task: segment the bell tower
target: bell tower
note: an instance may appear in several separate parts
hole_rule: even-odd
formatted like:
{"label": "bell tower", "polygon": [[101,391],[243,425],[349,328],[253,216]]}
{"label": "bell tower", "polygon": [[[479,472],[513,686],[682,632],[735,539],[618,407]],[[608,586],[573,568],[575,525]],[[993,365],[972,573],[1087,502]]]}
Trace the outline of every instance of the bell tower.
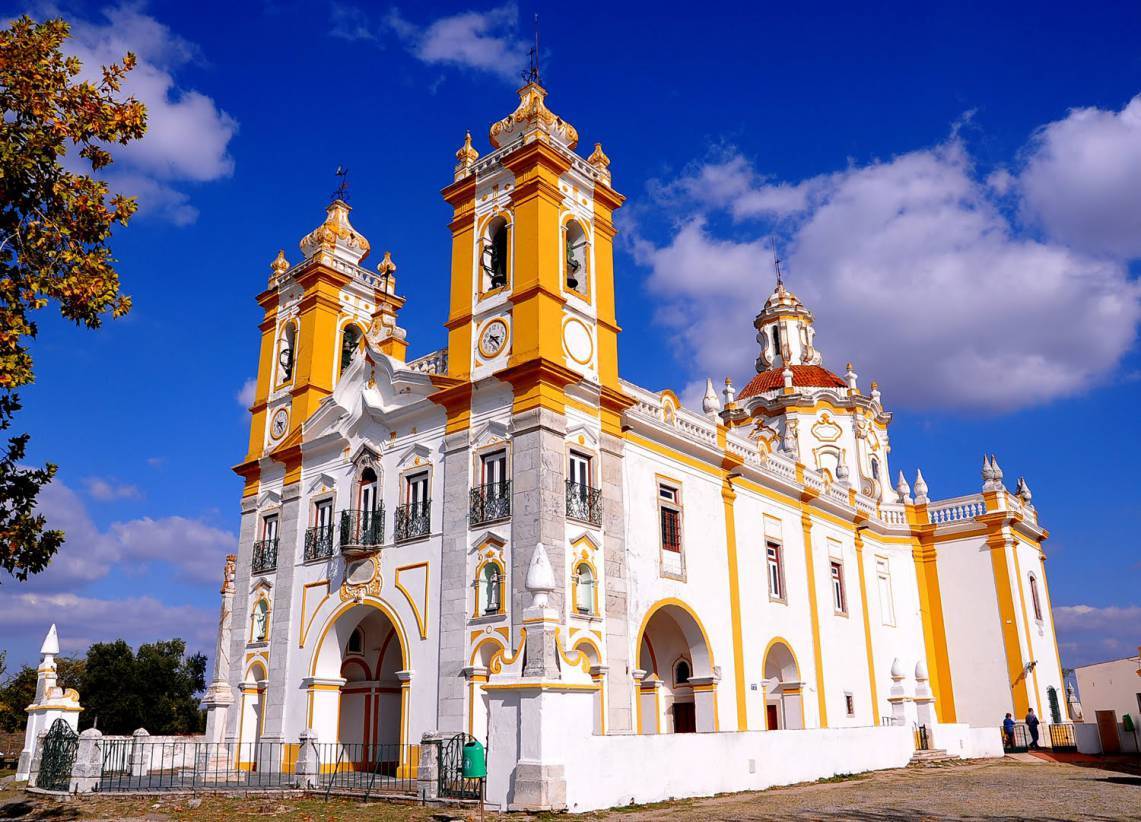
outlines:
{"label": "bell tower", "polygon": [[580,382],[595,386],[607,430],[619,431],[617,416],[625,406],[618,381],[613,259],[614,213],[625,199],[611,187],[610,162],[598,143],[586,160],[575,153],[579,135],[573,126],[546,108],[547,91],[534,75],[520,90],[517,109],[490,127],[491,153],[481,158],[468,135],[456,155],[454,181],[442,194],[452,207],[452,272],[449,320],[449,376],[472,383],[493,375],[514,385],[514,412],[543,407],[562,413],[566,386]]}

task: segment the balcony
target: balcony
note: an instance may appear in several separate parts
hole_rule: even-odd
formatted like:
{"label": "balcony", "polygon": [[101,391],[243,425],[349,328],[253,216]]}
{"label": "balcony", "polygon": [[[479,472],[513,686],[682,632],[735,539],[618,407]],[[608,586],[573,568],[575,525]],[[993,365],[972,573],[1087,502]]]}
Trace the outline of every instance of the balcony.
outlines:
{"label": "balcony", "polygon": [[273,539],[257,541],[253,544],[251,568],[253,573],[264,573],[274,571],[277,565],[278,539]]}
{"label": "balcony", "polygon": [[567,518],[578,520],[589,524],[595,527],[601,527],[602,511],[600,489],[593,488],[587,485],[566,481],[566,514]]}
{"label": "balcony", "polygon": [[384,505],[372,510],[343,510],[340,515],[339,543],[341,552],[349,557],[360,556],[374,553],[379,550],[384,541]]}
{"label": "balcony", "polygon": [[332,556],[335,539],[333,525],[310,527],[306,532],[303,557],[305,562],[328,558]]}
{"label": "balcony", "polygon": [[502,482],[479,486],[472,488],[470,492],[469,509],[469,523],[474,526],[506,519],[511,516],[511,482],[507,480]]}
{"label": "balcony", "polygon": [[394,538],[397,543],[427,536],[430,532],[431,526],[431,499],[420,502],[410,503],[400,506],[395,510],[394,533]]}

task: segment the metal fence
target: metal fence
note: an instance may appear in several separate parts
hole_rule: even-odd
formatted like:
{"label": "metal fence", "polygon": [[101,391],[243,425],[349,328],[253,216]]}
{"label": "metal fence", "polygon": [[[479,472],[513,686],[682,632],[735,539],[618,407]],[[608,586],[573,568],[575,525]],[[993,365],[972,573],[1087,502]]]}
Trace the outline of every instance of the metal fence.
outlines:
{"label": "metal fence", "polygon": [[1016,723],[1009,734],[1000,726],[1000,730],[1003,741],[1004,751],[1008,753],[1020,753],[1028,751],[1030,746],[1030,737],[1029,732],[1025,724],[1020,723]]}
{"label": "metal fence", "polygon": [[1048,735],[1051,747],[1057,751],[1077,751],[1076,733],[1073,724],[1067,723],[1060,724],[1050,724],[1048,727]]}
{"label": "metal fence", "polygon": [[601,490],[582,484],[566,481],[566,514],[568,518],[586,522],[595,526],[600,526],[602,517]]}
{"label": "metal fence", "polygon": [[102,792],[187,790],[282,789],[300,787],[295,770],[298,745],[279,742],[215,743],[191,741],[153,741],[130,739],[107,739],[102,742],[102,766],[98,788]]}
{"label": "metal fence", "polygon": [[319,784],[324,787],[326,797],[338,793],[362,794],[366,797],[386,795],[416,795],[418,788],[419,745],[397,743],[371,743],[365,744],[317,743],[319,758]]}
{"label": "metal fence", "polygon": [[915,748],[916,751],[925,751],[930,750],[930,741],[927,725],[913,725]]}

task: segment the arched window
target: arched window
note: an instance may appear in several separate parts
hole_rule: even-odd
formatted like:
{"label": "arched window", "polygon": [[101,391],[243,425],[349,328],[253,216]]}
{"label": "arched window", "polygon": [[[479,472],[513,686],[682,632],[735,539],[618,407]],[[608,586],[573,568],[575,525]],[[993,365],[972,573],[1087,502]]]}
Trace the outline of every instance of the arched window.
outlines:
{"label": "arched window", "polygon": [[259,598],[253,610],[251,618],[251,642],[263,642],[267,640],[268,634],[269,606],[267,600],[263,598]]}
{"label": "arched window", "polygon": [[353,355],[358,348],[361,337],[361,332],[358,326],[354,324],[350,324],[344,327],[342,335],[340,373],[344,372],[351,362]]}
{"label": "arched window", "polygon": [[283,384],[288,382],[292,379],[295,359],[296,329],[295,325],[291,322],[284,327],[279,344],[278,357],[278,384]]}
{"label": "arched window", "polygon": [[688,684],[691,676],[691,669],[688,661],[684,659],[677,660],[674,670],[674,682],[675,686]]}
{"label": "arched window", "polygon": [[872,479],[879,481],[880,476],[880,465],[878,460],[876,457],[872,457],[870,461],[871,473]]}
{"label": "arched window", "polygon": [[1057,690],[1052,686],[1047,687],[1048,702],[1051,719],[1052,724],[1060,724],[1063,720]]}
{"label": "arched window", "polygon": [[508,281],[508,270],[509,228],[505,217],[499,216],[489,222],[481,253],[481,267],[483,271],[483,292],[505,287]]}
{"label": "arched window", "polygon": [[575,608],[581,614],[593,614],[595,598],[595,581],[593,572],[587,563],[581,563],[577,569],[577,583],[575,591]]}
{"label": "arched window", "polygon": [[501,589],[502,579],[499,567],[495,562],[487,562],[482,569],[479,582],[479,593],[483,606],[483,614],[500,614],[502,607]]}
{"label": "arched window", "polygon": [[364,643],[363,640],[363,630],[358,626],[350,635],[347,645],[346,650],[348,654],[362,655]]}
{"label": "arched window", "polygon": [[572,290],[584,295],[588,293],[588,245],[585,231],[577,221],[571,220],[565,227],[564,253],[566,286],[568,290]]}
{"label": "arched window", "polygon": [[1038,589],[1037,580],[1034,574],[1029,574],[1029,583],[1035,619],[1041,622],[1043,618]]}

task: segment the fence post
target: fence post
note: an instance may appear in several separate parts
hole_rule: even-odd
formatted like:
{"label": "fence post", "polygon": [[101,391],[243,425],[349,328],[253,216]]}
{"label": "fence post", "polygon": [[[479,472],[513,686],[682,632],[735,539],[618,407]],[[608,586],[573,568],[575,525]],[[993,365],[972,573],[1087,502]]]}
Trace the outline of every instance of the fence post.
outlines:
{"label": "fence post", "polygon": [[149,733],[142,727],[132,733],[132,742],[129,763],[131,778],[142,777],[147,774],[147,740]]}
{"label": "fence post", "polygon": [[421,737],[420,756],[417,775],[418,781],[418,793],[421,801],[434,800],[439,797],[439,759],[442,739],[438,734],[426,733]]}
{"label": "fence post", "polygon": [[299,733],[299,747],[297,759],[295,765],[295,772],[301,789],[313,789],[319,786],[319,773],[320,767],[319,754],[317,748],[317,734],[311,729],[307,728]]}
{"label": "fence post", "polygon": [[93,727],[82,732],[79,737],[77,754],[71,772],[70,792],[83,793],[93,792],[98,789],[102,773],[103,758],[102,743],[102,733]]}

